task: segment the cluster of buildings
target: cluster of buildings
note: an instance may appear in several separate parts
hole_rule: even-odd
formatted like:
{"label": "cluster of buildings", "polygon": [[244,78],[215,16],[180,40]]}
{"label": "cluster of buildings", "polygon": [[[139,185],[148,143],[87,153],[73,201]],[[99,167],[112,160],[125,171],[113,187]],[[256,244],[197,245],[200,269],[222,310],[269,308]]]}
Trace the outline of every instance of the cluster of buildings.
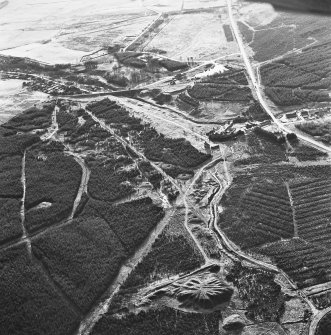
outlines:
{"label": "cluster of buildings", "polygon": [[322,107],[324,108],[308,109],[304,109],[296,111],[285,113],[280,119],[281,121],[285,123],[292,122],[304,121],[308,120],[312,120],[321,118],[331,113],[331,107]]}

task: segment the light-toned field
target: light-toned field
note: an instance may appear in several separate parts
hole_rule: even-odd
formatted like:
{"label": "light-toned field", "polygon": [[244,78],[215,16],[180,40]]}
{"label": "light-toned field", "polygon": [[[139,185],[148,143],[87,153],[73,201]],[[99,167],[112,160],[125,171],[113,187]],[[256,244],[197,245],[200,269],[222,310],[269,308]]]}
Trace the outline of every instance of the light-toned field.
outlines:
{"label": "light-toned field", "polygon": [[248,3],[241,7],[239,12],[242,19],[242,20],[246,22],[254,27],[266,25],[270,24],[270,23],[276,19],[279,15],[270,4],[269,4]]}
{"label": "light-toned field", "polygon": [[[7,5],[0,9],[0,53],[8,55],[25,56],[52,63],[63,63],[70,62],[74,63],[84,55],[110,44],[119,43],[125,45],[132,41],[156,16],[158,11],[164,12],[181,9],[182,1],[162,0],[94,0],[86,2],[78,0],[46,0],[42,2],[35,2],[31,0],[10,0]],[[212,59],[225,54],[235,47],[235,42],[227,43],[224,34],[221,20],[219,18],[219,13],[215,11],[214,13],[200,13],[178,16],[152,41],[151,46],[167,50],[170,55],[179,58],[193,57],[197,59]],[[184,0],[184,9],[203,8],[225,5],[225,0]],[[182,45],[181,50],[178,50],[178,45]]]}
{"label": "light-toned field", "polygon": [[45,99],[46,101],[47,95],[39,92],[29,92],[22,88],[23,81],[11,79],[12,80],[0,80],[0,124],[5,122],[15,115],[21,112],[25,109],[31,107],[36,104]]}
{"label": "light-toned field", "polygon": [[226,121],[231,120],[242,113],[248,108],[247,104],[240,103],[234,102],[212,101],[214,102],[201,102],[200,106],[203,112],[199,115],[194,116],[199,120],[204,121],[222,122]]}
{"label": "light-toned field", "polygon": [[116,96],[115,100],[122,104],[137,117],[152,125],[159,133],[162,133],[171,138],[185,138],[195,147],[199,150],[204,150],[204,141],[208,140],[206,133],[213,128],[207,125],[199,125],[185,119],[171,111],[153,106],[145,103],[135,101],[135,100],[127,98],[117,98]]}
{"label": "light-toned field", "polygon": [[203,8],[208,8],[212,7],[225,6],[227,5],[226,0],[184,0],[184,9]]}
{"label": "light-toned field", "polygon": [[143,4],[148,7],[164,12],[169,11],[180,10],[182,7],[182,3],[184,9],[188,9],[207,8],[221,6],[226,6],[226,0],[171,0],[142,0]]}
{"label": "light-toned field", "polygon": [[56,43],[39,44],[41,43],[33,43],[22,46],[12,49],[6,50],[1,52],[2,54],[7,55],[21,57],[23,56],[45,62],[54,63],[77,63],[84,54],[85,56],[85,52],[74,50],[70,50],[55,42]]}
{"label": "light-toned field", "polygon": [[136,13],[122,14],[97,16],[91,17],[91,20],[77,22],[64,28],[59,34],[56,40],[66,47],[72,49],[90,52],[102,47],[104,45],[109,45],[117,43],[124,45],[126,45],[133,40],[136,36],[140,34],[143,29],[155,19],[156,14],[148,10]]}
{"label": "light-toned field", "polygon": [[[134,38],[153,18],[153,12],[145,8],[140,0],[92,0],[87,2],[78,0],[46,0],[42,2],[35,2],[31,0],[10,0],[7,6],[0,9],[0,53],[19,56],[25,56],[52,63],[63,62],[74,62],[86,52],[100,48],[105,44],[119,40],[123,41],[128,36]],[[80,53],[71,51],[77,49]]]}
{"label": "light-toned field", "polygon": [[227,23],[227,15],[218,11],[213,12],[205,12],[177,15],[173,16],[170,23],[148,44],[145,50],[156,48],[167,51],[167,56],[176,59],[185,61],[188,57],[192,57],[196,60],[210,60],[232,53],[238,52],[238,47],[236,42],[227,42],[223,28],[223,24]]}

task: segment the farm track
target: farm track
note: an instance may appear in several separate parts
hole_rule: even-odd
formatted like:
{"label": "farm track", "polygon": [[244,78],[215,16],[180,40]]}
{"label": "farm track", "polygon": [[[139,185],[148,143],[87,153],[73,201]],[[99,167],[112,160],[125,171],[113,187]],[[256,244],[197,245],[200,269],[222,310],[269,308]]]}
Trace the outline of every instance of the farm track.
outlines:
{"label": "farm track", "polygon": [[[227,167],[227,163],[225,159],[221,157],[215,157],[212,161],[207,163],[201,167],[195,175],[192,181],[185,191],[181,189],[177,182],[164,173],[157,165],[151,162],[152,166],[174,185],[180,192],[179,200],[183,200],[185,207],[185,227],[190,234],[208,264],[209,259],[202,247],[191,231],[188,225],[188,215],[189,211],[192,206],[187,199],[189,195],[190,190],[204,171],[223,159],[225,178],[221,178],[218,173],[213,174],[214,179],[219,183],[219,188],[215,194],[210,204],[210,210],[212,215],[211,228],[216,235],[225,252],[234,257],[244,260],[273,272],[281,273],[290,281],[293,288],[295,286],[287,275],[272,265],[255,259],[241,252],[237,246],[232,243],[218,227],[218,205],[227,189],[230,187],[232,181]],[[145,255],[147,255],[156,239],[166,226],[174,212],[174,209],[167,211],[166,216],[158,225],[145,242],[136,252],[132,257],[123,264],[117,277],[106,292],[107,298],[95,305],[93,309],[88,315],[84,317],[77,335],[84,335],[89,334],[95,324],[109,308],[112,298],[118,291],[125,280]],[[45,228],[38,232],[32,233],[28,236],[23,229],[23,235],[20,241],[15,242],[15,244],[30,243],[30,254],[31,252],[31,240],[40,236],[51,230],[60,228],[71,223],[83,193],[86,192],[89,175],[89,171],[81,157],[71,152],[67,154],[74,156],[76,160],[82,168],[82,179],[71,214],[69,219],[53,226]],[[131,144],[115,134],[104,122],[98,119],[91,112],[85,111],[103,128],[111,133],[119,141],[124,145],[129,147],[140,157],[148,161],[146,157],[135,149]],[[319,320],[330,310],[318,312],[312,308],[314,313],[314,317],[310,327],[310,335],[314,334],[311,329],[316,329]],[[53,284],[61,294],[65,300],[69,302],[75,312],[82,316],[81,312],[70,299],[61,290],[54,281]],[[23,216],[22,223],[24,228],[25,175],[25,152],[24,155],[24,169],[22,163],[22,184],[24,175],[24,188],[22,201],[23,205]],[[55,116],[55,120],[52,119],[52,123],[55,127],[47,139],[51,138],[57,133],[58,127],[56,120],[56,111],[54,111]],[[44,271],[48,277],[50,277],[43,263],[39,260],[35,260]],[[184,128],[177,123],[163,118],[159,118],[163,121],[174,124],[184,129]],[[145,101],[145,102],[160,108],[166,108],[175,112],[170,108],[164,107]],[[307,302],[306,295],[302,294],[303,299]],[[205,140],[205,137],[195,133]],[[192,120],[190,122],[199,123]],[[202,121],[201,124],[207,124]],[[293,201],[290,202],[292,207]],[[192,131],[187,128],[185,130]],[[298,291],[299,295],[302,291]]]}
{"label": "farm track", "polygon": [[23,190],[23,194],[21,202],[21,208],[20,213],[21,219],[22,235],[21,239],[25,241],[26,243],[28,253],[30,258],[32,257],[31,242],[31,240],[25,226],[25,209],[26,189],[26,151],[25,149],[22,159],[22,168],[21,181]]}
{"label": "farm track", "polygon": [[[167,212],[171,213],[168,218],[162,220],[163,223],[158,225],[156,230],[151,234],[146,243],[138,249],[133,257],[123,265],[117,277],[105,294],[102,301],[98,303],[82,321],[77,335],[86,335],[90,333],[93,327],[103,314],[107,312],[113,297],[120,288],[129,274],[141,260],[150,250],[152,245],[167,224],[172,214],[173,214],[175,210],[174,208]],[[188,221],[189,205],[186,198],[190,187],[188,187],[184,193],[181,188],[174,179],[170,177],[159,167],[156,164],[149,160],[130,143],[119,136],[114,132],[112,128],[106,125],[105,122],[99,119],[91,112],[85,109],[87,114],[104,129],[110,133],[121,143],[125,146],[127,146],[139,157],[150,162],[155,169],[162,174],[165,179],[169,180],[174,187],[178,190],[180,194],[177,202],[183,201],[185,208],[185,227],[204,258],[206,263],[210,263],[206,254],[199,242],[191,231],[188,226]],[[207,162],[205,166],[203,166],[195,176],[191,183],[192,186],[199,177],[202,172],[209,166],[213,166],[215,162],[224,159],[222,158],[218,157],[212,161]],[[130,269],[128,272],[128,266]]]}
{"label": "farm track", "polygon": [[182,191],[178,184],[173,178],[169,176],[156,164],[148,159],[129,142],[125,140],[114,132],[114,130],[103,121],[96,117],[93,113],[86,109],[85,108],[85,112],[97,123],[105,130],[107,131],[125,147],[129,147],[136,155],[146,161],[149,161],[150,163],[154,168],[156,170],[166,179],[170,181],[176,188],[179,192],[183,192]]}
{"label": "farm track", "polygon": [[[269,271],[282,274],[287,280],[292,287],[308,304],[315,315],[317,313],[315,308],[305,295],[298,291],[296,286],[287,275],[276,267],[270,264],[259,261],[241,252],[238,247],[228,240],[225,234],[221,232],[217,224],[217,204],[226,190],[230,185],[231,181],[226,167],[227,181],[224,188],[223,181],[216,176],[220,184],[220,188],[211,203],[211,212],[214,213],[213,224],[213,229],[217,236],[220,243],[223,247],[223,250],[228,253],[233,257],[245,260],[260,267],[264,268]],[[187,218],[190,204],[187,201],[186,197],[189,192],[189,188],[193,186],[201,173],[207,167],[205,166],[198,171],[189,187],[185,191],[183,200],[186,208],[186,218],[185,225],[197,246],[202,253],[206,260],[208,260],[206,255],[198,241],[193,236],[188,226]],[[181,196],[183,196],[183,194],[177,183],[168,176],[165,176],[162,170],[161,170],[151,162],[153,166],[169,180],[169,179],[176,188],[180,190]],[[109,130],[116,137],[113,131],[101,121],[93,116],[93,114],[87,111],[95,121],[99,123],[104,129]],[[89,326],[79,334],[88,334],[93,327],[93,325]],[[309,140],[307,141],[320,149],[325,150],[325,148],[321,148],[320,143],[317,144]],[[128,143],[121,138],[117,138],[120,142],[128,146]],[[147,159],[140,152],[137,156]],[[274,121],[278,124],[276,119],[273,116]],[[263,103],[262,106],[266,109]],[[170,120],[163,120],[168,122]],[[102,313],[106,312],[104,309]],[[258,88],[255,89],[259,92]],[[268,109],[267,111],[269,115]],[[284,128],[282,124],[282,128]]]}
{"label": "farm track", "polygon": [[149,29],[151,29],[153,25],[163,17],[163,13],[159,13],[159,14],[156,19],[152,20],[142,31],[140,34],[123,49],[124,52],[128,51],[128,49],[136,43],[142,38],[144,34],[149,33]]}
{"label": "farm track", "polygon": [[[262,262],[244,254],[232,242],[228,240],[224,233],[222,233],[217,225],[217,212],[216,205],[221,198],[226,189],[230,186],[231,182],[228,171],[226,167],[225,170],[227,177],[226,185],[223,185],[223,181],[219,177],[215,175],[219,182],[220,186],[219,192],[217,192],[211,204],[212,208],[211,212],[214,213],[213,224],[213,229],[217,236],[221,245],[223,246],[223,249],[235,257],[247,261],[274,273],[280,273],[287,279],[289,283],[296,292],[297,288],[295,285],[286,274],[273,265]],[[186,198],[188,194],[190,189],[195,183],[199,176],[202,172],[207,166],[201,168],[195,176],[192,182],[185,192],[183,200],[186,208],[186,227],[190,232],[190,230],[187,224],[187,217],[189,210],[189,204]],[[314,307],[307,298],[298,291],[298,294],[309,304],[311,308],[314,313],[316,312]],[[109,128],[99,120],[92,115],[94,114],[90,114],[94,120],[100,124],[104,129]],[[194,240],[200,250],[203,248],[195,238]],[[123,143],[123,139],[119,139],[122,143]],[[204,251],[203,253],[206,260],[206,257]],[[178,186],[175,182],[175,184],[178,189]],[[224,162],[225,166],[226,166],[226,162]],[[273,117],[276,121],[277,124],[277,120]],[[138,155],[141,156],[140,152]],[[255,89],[259,92],[257,88]],[[181,189],[180,191],[182,196]]]}
{"label": "farm track", "polygon": [[199,125],[224,125],[224,122],[208,121],[201,121],[197,119],[193,118],[177,109],[173,108],[169,106],[165,106],[159,105],[151,101],[143,99],[144,98],[138,98],[136,99],[145,103],[156,107],[162,109],[168,110],[171,112],[176,114],[193,123]]}
{"label": "farm track", "polygon": [[[26,244],[29,257],[33,263],[37,265],[44,274],[47,279],[47,281],[54,289],[59,295],[78,316],[82,316],[82,312],[73,300],[64,292],[60,286],[51,276],[47,268],[41,259],[38,259],[34,254],[32,248],[32,238],[40,235],[34,234],[28,232],[25,226],[25,210],[26,188],[26,151],[25,149],[22,159],[22,170],[21,179],[23,190],[23,194],[21,202],[21,210],[20,210],[22,230],[23,233],[21,238],[19,240],[15,239],[16,243],[12,241],[2,246],[0,246],[0,250],[5,250],[22,244]],[[44,232],[45,232],[50,230],[46,228]],[[55,123],[56,121],[56,115],[55,117]]]}
{"label": "farm track", "polygon": [[[90,173],[84,162],[79,155],[78,155],[70,151],[66,154],[74,156],[76,160],[82,168],[82,177],[81,182],[73,207],[72,211],[69,217],[65,220],[63,220],[50,226],[44,226],[32,232],[28,232],[25,227],[24,220],[25,222],[25,210],[26,184],[25,170],[26,156],[26,149],[22,159],[22,173],[21,180],[23,187],[23,196],[21,202],[21,209],[20,211],[22,226],[23,235],[19,238],[16,238],[9,240],[4,243],[0,245],[0,252],[22,244],[26,243],[28,248],[29,254],[31,254],[31,242],[32,240],[41,236],[48,232],[58,229],[70,224],[76,211],[78,206],[81,199],[82,194],[87,191],[87,184],[89,179]],[[53,129],[51,132],[51,137],[47,136],[47,140],[55,136],[58,130],[57,115],[58,110],[59,110],[57,106],[55,106],[52,116],[52,126],[48,129]]]}
{"label": "farm track", "polygon": [[[186,127],[175,121],[170,120],[164,117],[156,115],[153,112],[153,118],[158,119],[162,121],[176,126],[186,131],[191,133],[198,138],[203,141],[209,141],[207,136],[204,136],[198,133],[191,129]],[[137,111],[139,113],[145,115],[145,109],[144,107],[140,107],[136,105],[132,102],[127,100],[119,99],[115,99],[119,104],[124,106],[131,110]]]}
{"label": "farm track", "polygon": [[86,165],[84,159],[81,158],[81,156],[75,153],[69,151],[68,154],[69,155],[73,156],[77,163],[81,166],[82,172],[81,182],[73,205],[72,211],[68,219],[71,220],[73,219],[78,207],[81,200],[83,193],[87,194],[88,180],[89,182],[90,175],[90,171]]}

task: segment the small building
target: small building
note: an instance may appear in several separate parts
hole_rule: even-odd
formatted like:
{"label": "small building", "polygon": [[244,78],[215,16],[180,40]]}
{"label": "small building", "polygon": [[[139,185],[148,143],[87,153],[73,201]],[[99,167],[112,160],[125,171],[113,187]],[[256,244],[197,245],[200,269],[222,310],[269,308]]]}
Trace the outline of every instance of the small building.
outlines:
{"label": "small building", "polygon": [[297,112],[290,112],[292,113],[288,113],[287,112],[286,117],[289,121],[293,121],[297,120]]}
{"label": "small building", "polygon": [[304,110],[301,112],[301,116],[306,119],[307,118],[309,118],[310,117],[309,112],[310,111]]}

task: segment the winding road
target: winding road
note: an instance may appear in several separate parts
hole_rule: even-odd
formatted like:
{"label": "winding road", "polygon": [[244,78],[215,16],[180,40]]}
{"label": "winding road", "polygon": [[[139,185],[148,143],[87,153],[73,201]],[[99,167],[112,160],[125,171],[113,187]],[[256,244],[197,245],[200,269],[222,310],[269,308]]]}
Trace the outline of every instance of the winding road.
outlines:
{"label": "winding road", "polygon": [[26,189],[26,173],[25,175],[26,167],[26,151],[25,149],[22,159],[22,168],[21,166],[22,171],[21,176],[21,180],[23,191],[23,193],[21,201],[21,208],[20,212],[21,220],[22,233],[21,240],[25,242],[26,242],[28,253],[30,258],[32,257],[31,242],[29,235],[25,226],[25,209]]}
{"label": "winding road", "polygon": [[68,150],[68,155],[69,155],[73,156],[77,163],[81,166],[82,172],[81,182],[75,199],[71,213],[68,219],[71,220],[73,219],[79,205],[81,201],[82,196],[85,192],[87,195],[87,189],[88,183],[90,176],[90,171],[86,165],[84,159],[79,155],[73,152],[69,151]]}

